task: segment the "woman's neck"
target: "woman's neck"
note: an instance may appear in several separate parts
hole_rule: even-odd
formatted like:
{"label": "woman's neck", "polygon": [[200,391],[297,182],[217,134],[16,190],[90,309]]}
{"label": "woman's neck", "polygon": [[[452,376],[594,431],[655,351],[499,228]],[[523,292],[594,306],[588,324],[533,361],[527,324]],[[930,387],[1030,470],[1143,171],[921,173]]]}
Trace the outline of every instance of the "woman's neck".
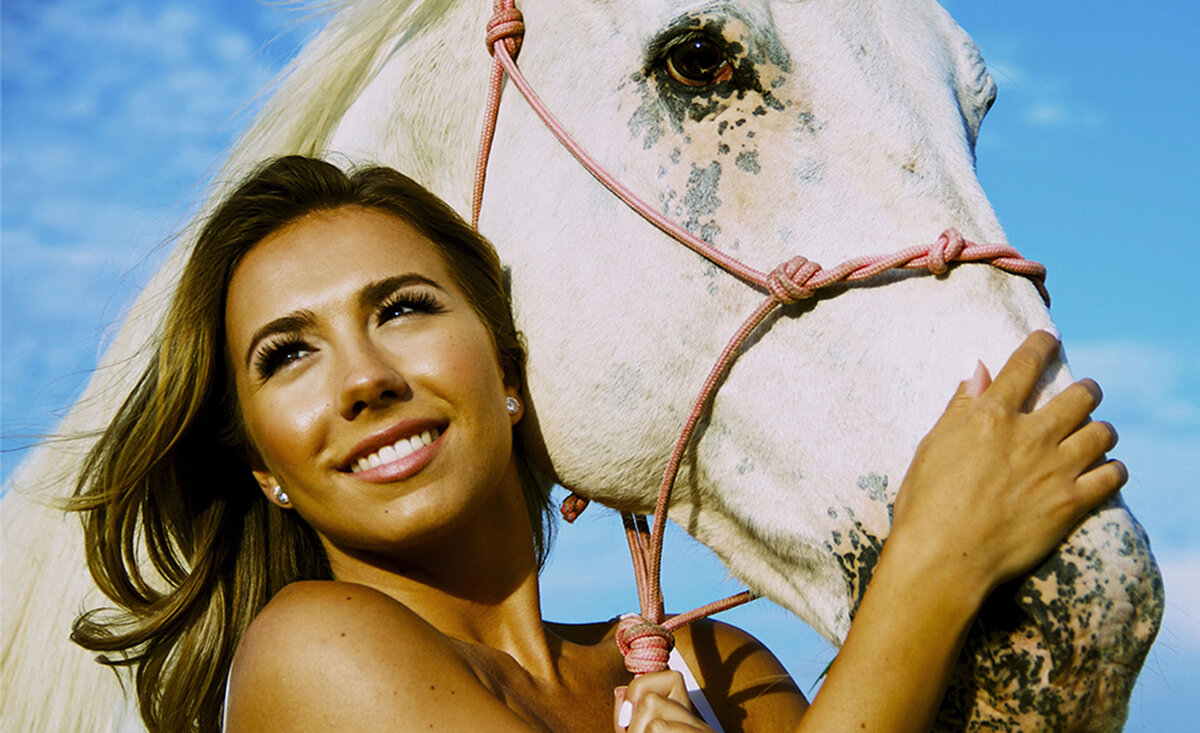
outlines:
{"label": "woman's neck", "polygon": [[509,478],[461,527],[397,556],[334,551],[328,552],[335,579],[367,585],[398,600],[448,637],[469,644],[477,644],[506,653],[532,675],[547,680],[557,677],[561,641],[545,628],[541,616],[538,568],[527,511],[514,467]]}

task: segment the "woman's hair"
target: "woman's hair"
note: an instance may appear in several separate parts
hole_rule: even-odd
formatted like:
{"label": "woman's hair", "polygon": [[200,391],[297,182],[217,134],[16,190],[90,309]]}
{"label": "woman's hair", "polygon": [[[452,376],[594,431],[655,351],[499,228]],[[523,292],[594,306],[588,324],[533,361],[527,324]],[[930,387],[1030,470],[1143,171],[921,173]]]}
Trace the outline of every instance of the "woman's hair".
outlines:
{"label": "woman's hair", "polygon": [[[120,609],[94,609],[77,618],[72,640],[100,654],[102,664],[134,667],[141,714],[151,731],[219,730],[226,677],[237,643],[255,616],[281,587],[298,580],[333,577],[317,535],[294,513],[268,503],[252,476],[247,459],[250,455],[225,354],[225,300],[231,277],[242,258],[265,237],[307,214],[353,205],[389,213],[409,223],[433,243],[494,340],[501,367],[519,379],[523,374],[524,350],[514,326],[498,256],[489,243],[438,198],[401,173],[380,166],[347,174],[327,162],[292,155],[264,164],[215,209],[200,232],[152,350],[148,366],[84,462],[70,507],[82,513],[88,566],[99,587]],[[540,566],[549,545],[549,482],[537,477],[525,459],[514,430],[514,448]]]}

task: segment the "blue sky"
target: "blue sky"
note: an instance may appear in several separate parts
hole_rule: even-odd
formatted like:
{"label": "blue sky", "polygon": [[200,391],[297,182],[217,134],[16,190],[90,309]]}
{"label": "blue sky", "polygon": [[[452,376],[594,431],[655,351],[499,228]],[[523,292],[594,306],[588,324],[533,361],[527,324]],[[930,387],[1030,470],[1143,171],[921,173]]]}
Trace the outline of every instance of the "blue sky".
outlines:
{"label": "blue sky", "polygon": [[[1130,731],[1184,731],[1195,726],[1177,703],[1200,696],[1200,496],[1191,473],[1200,462],[1200,300],[1191,268],[1200,198],[1200,145],[1197,141],[1200,6],[1181,0],[1075,3],[1022,0],[951,0],[944,3],[978,42],[1001,88],[998,101],[981,132],[978,173],[1015,247],[1048,266],[1053,309],[1076,374],[1097,377],[1107,393],[1101,416],[1114,422],[1123,437],[1116,453],[1134,475],[1124,496],[1148,530],[1168,586],[1167,621],[1134,694]],[[3,320],[0,389],[4,477],[22,459],[25,436],[48,432],[84,384],[109,329],[158,261],[165,240],[180,226],[227,145],[252,114],[254,96],[316,27],[293,12],[242,0],[179,2],[172,0],[7,0],[2,7],[2,112],[0,304]],[[562,530],[555,559],[545,576],[548,615],[566,620],[608,616],[634,605],[624,543],[615,518],[594,509],[575,527]],[[833,653],[779,609],[761,602],[729,617],[765,639],[807,688]],[[670,537],[665,572],[669,601],[680,609],[737,589],[703,550],[677,533]]]}

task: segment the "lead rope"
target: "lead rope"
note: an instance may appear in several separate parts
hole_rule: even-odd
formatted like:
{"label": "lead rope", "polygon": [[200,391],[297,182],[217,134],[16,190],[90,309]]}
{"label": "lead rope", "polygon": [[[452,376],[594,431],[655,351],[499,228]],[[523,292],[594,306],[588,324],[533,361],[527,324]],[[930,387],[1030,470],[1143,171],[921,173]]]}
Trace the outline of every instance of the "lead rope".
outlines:
{"label": "lead rope", "polygon": [[[493,0],[494,13],[487,25],[486,44],[493,59],[487,105],[477,160],[472,208],[472,223],[477,229],[488,163],[505,75],[511,80],[548,129],[595,178],[651,224],[733,276],[768,295],[733,335],[710,371],[675,444],[659,488],[652,528],[644,516],[622,512],[637,583],[640,613],[622,616],[616,636],[628,670],[635,674],[666,670],[674,631],[694,621],[755,599],[749,590],[666,619],[660,581],[663,538],[670,497],[684,453],[702,416],[707,412],[718,387],[746,340],[775,309],[798,302],[835,283],[862,281],[892,269],[926,269],[934,275],[943,275],[953,262],[981,262],[1031,279],[1048,306],[1049,296],[1044,284],[1045,266],[1023,258],[1015,248],[1000,244],[976,244],[963,239],[955,229],[945,229],[933,245],[913,246],[895,253],[860,256],[828,270],[798,255],[764,274],[717,250],[657,212],[606,172],[567,132],[538,97],[515,64],[525,30],[522,16],[512,0]],[[589,502],[573,493],[563,504],[563,517],[571,523]]]}

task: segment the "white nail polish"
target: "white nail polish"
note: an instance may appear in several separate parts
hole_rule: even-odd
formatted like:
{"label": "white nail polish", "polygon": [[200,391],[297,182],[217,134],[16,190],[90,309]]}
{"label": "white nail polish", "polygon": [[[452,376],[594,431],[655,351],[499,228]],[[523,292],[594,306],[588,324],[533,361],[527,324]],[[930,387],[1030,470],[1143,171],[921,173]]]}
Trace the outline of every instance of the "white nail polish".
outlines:
{"label": "white nail polish", "polygon": [[618,713],[618,725],[623,728],[627,728],[632,720],[633,704],[627,700],[622,703]]}

